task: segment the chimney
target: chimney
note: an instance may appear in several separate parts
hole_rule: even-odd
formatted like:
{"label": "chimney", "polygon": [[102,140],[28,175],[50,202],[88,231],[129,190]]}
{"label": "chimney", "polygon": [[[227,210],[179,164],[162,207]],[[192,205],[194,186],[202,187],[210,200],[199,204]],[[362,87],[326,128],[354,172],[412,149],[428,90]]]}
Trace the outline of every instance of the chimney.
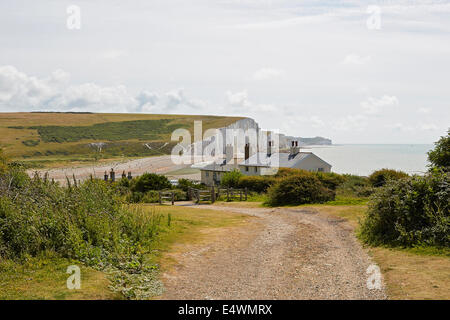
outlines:
{"label": "chimney", "polygon": [[110,175],[110,180],[113,182],[115,182],[115,173],[113,168],[111,168]]}
{"label": "chimney", "polygon": [[250,156],[250,145],[248,142],[245,146],[245,151],[244,160],[248,160]]}
{"label": "chimney", "polygon": [[293,141],[295,140],[291,141],[290,155],[293,156],[295,156],[299,151],[298,145],[298,141]]}

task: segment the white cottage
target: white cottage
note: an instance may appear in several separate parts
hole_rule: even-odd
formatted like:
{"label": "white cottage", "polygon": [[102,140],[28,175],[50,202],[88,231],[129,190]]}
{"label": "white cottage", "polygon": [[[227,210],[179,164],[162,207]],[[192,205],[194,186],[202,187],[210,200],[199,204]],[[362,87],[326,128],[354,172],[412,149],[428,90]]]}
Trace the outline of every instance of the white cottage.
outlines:
{"label": "white cottage", "polygon": [[314,172],[330,172],[332,166],[312,152],[299,152],[298,143],[293,142],[289,152],[284,152],[271,153],[271,146],[270,142],[266,152],[258,152],[249,157],[248,146],[246,146],[245,158],[241,161],[237,161],[237,159],[224,160],[222,164],[213,163],[201,168],[201,182],[207,185],[219,185],[224,173],[234,170],[240,170],[242,174],[250,176],[261,175],[270,175],[275,174],[278,168],[288,168],[301,169]]}

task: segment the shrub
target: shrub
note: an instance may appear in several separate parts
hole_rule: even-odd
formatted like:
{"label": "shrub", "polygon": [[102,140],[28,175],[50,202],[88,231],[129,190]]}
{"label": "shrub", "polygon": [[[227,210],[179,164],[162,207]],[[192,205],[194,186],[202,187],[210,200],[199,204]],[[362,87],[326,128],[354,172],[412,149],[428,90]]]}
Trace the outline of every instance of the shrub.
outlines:
{"label": "shrub", "polygon": [[152,173],[145,173],[139,177],[134,179],[130,187],[132,192],[140,192],[144,193],[151,190],[156,190],[171,189],[172,187],[171,183],[165,176]]}
{"label": "shrub", "polygon": [[378,189],[371,199],[368,212],[361,228],[361,236],[369,244],[384,244],[410,246],[421,245],[450,246],[450,173],[434,172],[426,176],[414,176],[409,178],[389,181],[386,185]]}
{"label": "shrub", "polygon": [[240,179],[243,175],[239,170],[235,169],[233,170],[225,173],[222,178],[221,183],[223,186],[227,187],[238,188],[239,186],[239,181]]}
{"label": "shrub", "polygon": [[311,203],[320,203],[334,199],[334,192],[322,185],[322,184],[315,174],[304,172],[303,173],[285,177],[280,179],[272,186],[268,190],[268,204],[273,206],[280,205],[291,205]]}
{"label": "shrub", "polygon": [[397,180],[408,177],[408,174],[404,172],[391,169],[382,169],[375,171],[369,176],[369,180],[373,187],[380,187],[384,185],[389,180]]}
{"label": "shrub", "polygon": [[238,183],[239,188],[246,188],[250,191],[253,191],[259,193],[265,193],[272,184],[275,183],[276,179],[272,176],[242,176],[239,180],[239,185]]}
{"label": "shrub", "polygon": [[159,191],[151,190],[149,191],[148,191],[144,194],[142,196],[139,202],[146,203],[158,203],[159,201]]}
{"label": "shrub", "polygon": [[442,136],[435,144],[435,148],[428,152],[428,159],[431,165],[429,166],[445,169],[443,170],[450,171],[450,128],[447,132],[447,136]]}
{"label": "shrub", "polygon": [[347,174],[341,176],[346,180],[337,187],[336,191],[337,195],[347,196],[348,197],[367,197],[371,195],[374,191],[374,189],[369,181],[367,177],[360,176]]}
{"label": "shrub", "polygon": [[299,169],[287,168],[279,168],[277,172],[273,177],[280,178],[297,174],[301,174],[303,172],[307,172],[307,171]]}
{"label": "shrub", "polygon": [[185,192],[187,192],[189,188],[204,189],[206,186],[203,184],[183,178],[178,180],[178,185],[177,187]]}
{"label": "shrub", "polygon": [[[138,253],[134,248],[138,241],[141,246],[150,241],[156,232],[154,222],[150,220],[138,221],[134,219],[142,219],[142,214],[135,210],[129,210],[122,206],[121,200],[114,187],[100,180],[88,180],[77,187],[71,186],[64,188],[55,183],[42,179],[36,175],[33,179],[28,178],[27,183],[23,185],[8,184],[10,180],[14,181],[16,177],[23,178],[14,172],[10,172],[8,176],[0,178],[0,255],[9,258],[19,258],[25,255],[35,256],[44,251],[48,250],[56,252],[64,257],[75,258],[92,265],[110,263],[127,258]],[[136,230],[137,226],[143,230]]]}
{"label": "shrub", "polygon": [[30,147],[39,145],[40,141],[41,140],[25,140],[21,142],[26,146]]}
{"label": "shrub", "polygon": [[[330,172],[314,172],[311,174],[315,174],[323,185],[330,189],[334,190],[341,184],[345,181],[345,177],[339,174]],[[275,175],[276,178],[279,178],[306,173],[312,173],[305,170],[293,168],[279,168],[278,172]]]}
{"label": "shrub", "polygon": [[322,184],[326,187],[332,190],[336,190],[336,188],[340,185],[346,181],[345,177],[339,174],[330,172],[327,173],[323,172],[317,172],[315,173]]}

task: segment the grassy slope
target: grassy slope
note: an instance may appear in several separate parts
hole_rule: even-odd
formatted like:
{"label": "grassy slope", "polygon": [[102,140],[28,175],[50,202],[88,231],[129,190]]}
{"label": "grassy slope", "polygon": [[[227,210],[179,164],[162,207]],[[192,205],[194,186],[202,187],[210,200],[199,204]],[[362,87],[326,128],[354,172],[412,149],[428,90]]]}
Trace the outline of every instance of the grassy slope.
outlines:
{"label": "grassy slope", "polygon": [[[21,264],[9,261],[0,261],[0,300],[7,299],[121,299],[120,295],[109,290],[109,281],[104,273],[83,266],[79,263],[55,257],[32,258],[25,263]],[[155,209],[165,215],[171,214],[171,226],[161,234],[152,254],[147,257],[151,263],[156,263],[161,265],[162,270],[166,270],[176,263],[166,256],[165,253],[169,252],[175,243],[194,243],[203,241],[207,237],[207,232],[243,224],[250,217],[243,215],[221,211],[193,209],[188,207],[143,205],[146,209],[151,210]],[[67,290],[66,285],[67,276],[66,267],[73,264],[80,266],[81,270],[81,290]]]}
{"label": "grassy slope", "polygon": [[[87,144],[96,140],[84,140],[76,142],[58,143],[47,143],[42,141],[36,146],[26,146],[23,141],[31,140],[36,141],[40,139],[37,130],[25,128],[32,126],[90,126],[96,124],[110,122],[117,122],[141,120],[151,120],[170,119],[172,124],[176,124],[187,127],[192,131],[194,120],[203,120],[203,130],[211,128],[221,128],[243,118],[235,117],[226,117],[194,115],[170,115],[148,114],[87,114],[55,113],[0,113],[0,146],[4,148],[7,155],[14,158],[19,158],[25,155],[29,156],[39,152],[45,154],[47,150],[72,153],[71,158],[74,158],[73,151],[80,147],[80,144]],[[162,140],[166,142],[170,141],[170,134],[165,134]],[[135,142],[139,142],[136,138],[123,141]],[[20,126],[25,129],[16,129],[7,127]],[[65,156],[58,155],[57,159]],[[52,160],[55,157],[47,157]]]}

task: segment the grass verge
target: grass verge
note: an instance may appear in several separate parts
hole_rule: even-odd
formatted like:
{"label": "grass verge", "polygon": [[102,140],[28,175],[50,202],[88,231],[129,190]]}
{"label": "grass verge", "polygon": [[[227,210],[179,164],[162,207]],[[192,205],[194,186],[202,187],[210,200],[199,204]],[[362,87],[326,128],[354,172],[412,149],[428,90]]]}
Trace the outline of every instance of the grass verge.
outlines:
{"label": "grass verge", "polygon": [[[124,296],[117,292],[112,291],[110,287],[117,280],[114,274],[110,274],[85,266],[80,262],[58,257],[54,254],[49,253],[35,258],[29,258],[20,263],[9,260],[0,260],[0,300],[27,300],[31,299],[70,300],[124,299]],[[176,264],[174,260],[168,257],[167,253],[170,253],[174,244],[200,243],[206,240],[209,233],[219,229],[236,226],[245,223],[249,216],[223,211],[216,211],[208,209],[196,209],[187,207],[169,206],[165,205],[159,206],[143,204],[143,209],[149,213],[156,212],[164,215],[167,225],[163,228],[154,243],[153,249],[145,258],[145,265],[156,265],[163,271]],[[78,265],[81,270],[81,290],[67,290],[66,281],[69,276],[66,272],[68,265]]]}
{"label": "grass verge", "polygon": [[[29,258],[24,263],[19,263],[8,260],[4,260],[0,262],[0,300],[77,300],[122,299],[120,294],[109,290],[109,281],[104,273],[85,266],[79,262],[52,256],[42,256],[35,258]],[[67,267],[71,265],[76,265],[80,267],[81,283],[81,289],[77,290],[68,290],[66,283],[67,279],[70,275],[66,273]]]}
{"label": "grass verge", "polygon": [[[398,300],[409,299],[430,299],[434,300],[443,299],[450,299],[450,249],[440,249],[427,247],[423,248],[406,248],[370,247],[368,250],[373,259],[379,266],[382,272],[387,289],[389,298]],[[362,205],[330,206],[331,205],[314,205],[313,207],[321,212],[347,220],[357,233],[360,219],[363,219],[368,206]]]}

